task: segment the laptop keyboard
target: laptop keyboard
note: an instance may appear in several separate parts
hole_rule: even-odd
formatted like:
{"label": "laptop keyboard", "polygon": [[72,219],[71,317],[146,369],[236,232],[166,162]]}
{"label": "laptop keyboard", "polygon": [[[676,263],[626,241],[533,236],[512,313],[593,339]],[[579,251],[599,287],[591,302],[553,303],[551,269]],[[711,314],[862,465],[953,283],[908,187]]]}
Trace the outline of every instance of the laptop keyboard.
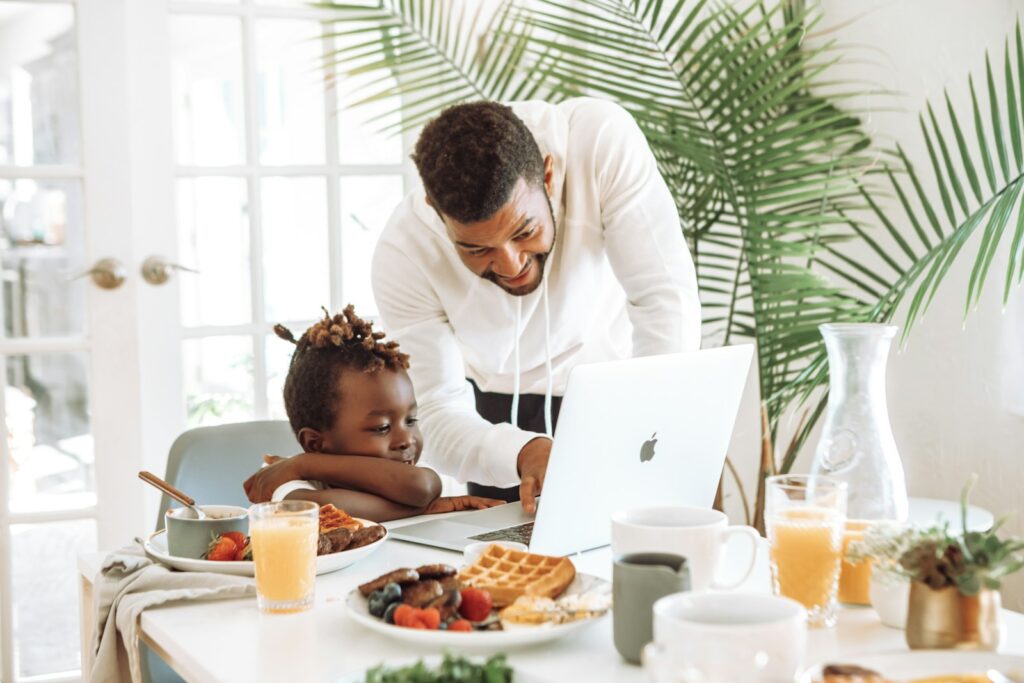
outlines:
{"label": "laptop keyboard", "polygon": [[513,541],[522,543],[529,545],[533,530],[534,523],[533,521],[519,525],[468,537],[473,540],[486,541]]}

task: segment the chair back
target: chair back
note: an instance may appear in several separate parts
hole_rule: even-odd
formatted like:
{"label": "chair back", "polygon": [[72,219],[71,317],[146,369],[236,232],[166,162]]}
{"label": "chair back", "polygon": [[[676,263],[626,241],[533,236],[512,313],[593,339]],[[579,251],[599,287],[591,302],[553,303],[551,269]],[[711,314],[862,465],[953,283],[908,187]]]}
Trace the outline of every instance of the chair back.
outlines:
{"label": "chair back", "polygon": [[[243,482],[263,464],[263,454],[290,456],[302,451],[287,421],[267,420],[195,428],[182,433],[171,446],[167,464],[165,479],[201,504],[249,505],[243,489]],[[173,505],[180,505],[164,494],[161,499],[156,529],[163,529],[165,513]]]}

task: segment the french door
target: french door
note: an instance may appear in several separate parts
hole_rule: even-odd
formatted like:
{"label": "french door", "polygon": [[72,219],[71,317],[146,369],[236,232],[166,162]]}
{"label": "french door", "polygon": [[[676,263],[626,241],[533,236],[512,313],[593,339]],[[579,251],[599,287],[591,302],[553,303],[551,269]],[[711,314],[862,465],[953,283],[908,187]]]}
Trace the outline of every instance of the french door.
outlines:
{"label": "french door", "polygon": [[[76,558],[80,553],[117,548],[152,530],[158,497],[135,478],[140,468],[163,472],[168,446],[183,429],[197,425],[283,415],[280,392],[290,348],[272,336],[271,324],[281,321],[300,331],[326,306],[334,311],[351,301],[364,316],[376,313],[369,287],[369,257],[382,225],[408,185],[407,140],[379,135],[342,107],[345,91],[319,60],[339,43],[323,34],[323,13],[291,0],[0,0],[0,360],[4,367],[0,406],[6,428],[0,439],[0,681],[77,680],[79,664]],[[142,264],[163,263],[170,279],[146,281]]]}

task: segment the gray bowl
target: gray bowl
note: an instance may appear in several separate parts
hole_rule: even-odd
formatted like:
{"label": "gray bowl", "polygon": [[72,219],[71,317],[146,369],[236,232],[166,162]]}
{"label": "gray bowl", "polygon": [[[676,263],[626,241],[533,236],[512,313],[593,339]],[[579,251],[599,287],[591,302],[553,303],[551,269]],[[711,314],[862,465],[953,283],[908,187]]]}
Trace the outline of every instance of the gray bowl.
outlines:
{"label": "gray bowl", "polygon": [[239,531],[248,536],[248,512],[246,508],[224,505],[199,506],[207,516],[205,519],[196,519],[194,512],[188,508],[173,508],[166,511],[165,523],[168,552],[174,556],[199,559],[205,555],[213,538],[220,534],[231,531]]}

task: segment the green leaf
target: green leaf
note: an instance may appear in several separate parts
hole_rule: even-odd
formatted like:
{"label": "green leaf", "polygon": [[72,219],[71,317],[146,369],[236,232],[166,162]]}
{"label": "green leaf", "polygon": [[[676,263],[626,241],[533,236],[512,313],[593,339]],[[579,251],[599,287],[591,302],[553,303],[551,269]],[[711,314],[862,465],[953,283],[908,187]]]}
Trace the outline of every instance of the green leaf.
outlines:
{"label": "green leaf", "polygon": [[1009,179],[1010,175],[1007,157],[1000,118],[1000,113],[1001,109],[999,103],[991,67],[991,63],[988,55],[986,52],[986,72],[990,104],[990,111],[997,153],[999,159],[1004,181]]}

